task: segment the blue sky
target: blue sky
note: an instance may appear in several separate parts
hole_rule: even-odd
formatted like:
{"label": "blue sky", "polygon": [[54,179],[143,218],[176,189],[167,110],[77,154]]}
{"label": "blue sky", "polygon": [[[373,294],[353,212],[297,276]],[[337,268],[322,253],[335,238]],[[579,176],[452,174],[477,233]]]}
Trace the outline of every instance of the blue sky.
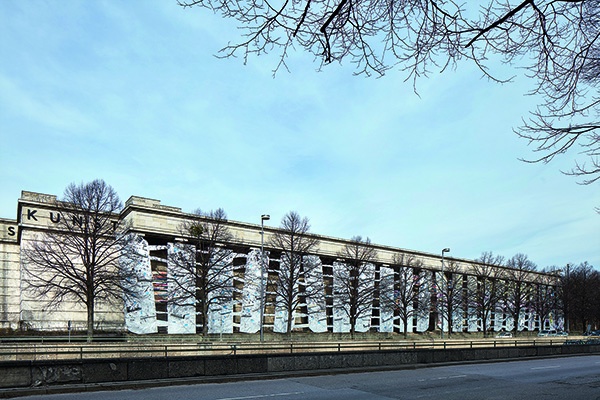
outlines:
{"label": "blue sky", "polygon": [[288,60],[292,72],[280,71],[274,78],[272,72],[277,63],[277,54],[250,58],[246,66],[241,58],[216,59],[217,50],[240,36],[233,23],[200,9],[182,9],[174,1],[30,1],[4,0],[0,2],[0,175],[0,218],[14,218],[21,189],[60,195],[68,184],[102,178],[116,189],[124,202],[131,194],[153,198],[184,210],[225,208],[230,219],[259,224],[263,212],[272,215],[268,225],[277,226],[286,212],[293,210],[310,219],[314,233],[337,237],[368,236],[375,243],[434,253],[449,246],[453,257],[476,258],[485,250],[508,257],[522,252],[541,267],[586,261],[600,267],[600,216],[593,209],[600,205],[600,185],[582,186],[558,171],[570,169],[578,155],[575,149],[547,165],[520,163],[518,157],[532,157],[531,148],[511,131],[536,104],[536,98],[524,95],[534,82],[522,77],[505,86],[488,82],[469,64],[418,81],[418,97],[402,72],[392,71],[380,79],[353,76],[351,64],[332,64],[320,71],[310,55],[297,50]]}

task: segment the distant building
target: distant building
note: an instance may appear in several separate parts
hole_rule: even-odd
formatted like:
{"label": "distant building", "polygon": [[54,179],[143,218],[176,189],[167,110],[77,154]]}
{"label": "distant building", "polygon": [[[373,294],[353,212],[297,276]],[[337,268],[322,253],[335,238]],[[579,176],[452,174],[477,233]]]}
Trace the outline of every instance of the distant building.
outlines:
{"label": "distant building", "polygon": [[[138,250],[143,256],[136,267],[140,284],[140,297],[134,302],[100,306],[96,311],[96,326],[99,331],[128,331],[139,334],[158,333],[195,334],[198,330],[195,305],[178,305],[169,302],[173,290],[167,282],[172,266],[168,257],[185,242],[179,229],[183,222],[197,216],[182,212],[180,208],[162,205],[158,200],[131,196],[117,218],[126,222],[130,232],[139,236]],[[56,224],[55,196],[23,191],[18,203],[17,220],[0,219],[0,328],[16,330],[66,330],[70,320],[74,329],[84,330],[86,325],[86,311],[77,303],[65,303],[54,310],[44,310],[45,303],[24,289],[21,250],[32,241],[43,240],[43,235]],[[387,246],[373,245],[378,255],[377,262],[373,263],[371,277],[362,277],[364,285],[375,285],[371,310],[357,323],[357,331],[403,332],[402,322],[393,308],[382,306],[379,297],[394,298],[394,282],[383,277],[394,277],[400,265],[394,265],[394,255],[400,253],[413,257],[421,263],[416,272],[425,278],[418,289],[425,311],[408,319],[407,332],[423,332],[440,328],[440,303],[435,282],[441,280],[441,256]],[[257,333],[260,328],[260,269],[261,225],[229,221],[227,225],[234,238],[224,246],[230,253],[233,286],[230,300],[210,311],[207,319],[209,333]],[[324,295],[319,301],[306,301],[295,310],[293,329],[316,332],[349,332],[349,323],[335,294],[334,269],[340,267],[339,252],[349,241],[337,238],[315,235],[320,241],[317,253],[310,256],[316,271],[309,278],[320,284]],[[478,289],[478,278],[474,273],[471,260],[446,257],[446,278],[463,290],[452,317],[452,331],[481,332],[483,321],[468,300],[468,291]],[[524,309],[518,321],[518,330],[533,330],[559,326],[560,322],[555,313],[541,321],[531,307]],[[281,249],[270,248],[268,238],[279,229],[265,226],[265,249],[269,274],[277,274],[284,261]],[[499,306],[486,320],[490,331],[513,330],[515,323],[507,313]],[[283,332],[286,316],[268,302],[265,311],[265,331]],[[555,276],[532,272],[532,285],[539,285],[540,277],[550,288],[555,282]],[[443,322],[444,331],[448,331],[448,324]]]}

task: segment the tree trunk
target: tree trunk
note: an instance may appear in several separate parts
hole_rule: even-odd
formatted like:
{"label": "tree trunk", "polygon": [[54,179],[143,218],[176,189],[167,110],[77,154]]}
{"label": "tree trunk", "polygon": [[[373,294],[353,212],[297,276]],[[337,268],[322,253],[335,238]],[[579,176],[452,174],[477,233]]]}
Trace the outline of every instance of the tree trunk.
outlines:
{"label": "tree trunk", "polygon": [[206,337],[208,333],[208,305],[206,301],[203,301],[202,309],[202,337]]}
{"label": "tree trunk", "polygon": [[482,320],[482,327],[483,337],[486,338],[487,336],[487,328],[486,320],[485,316]]}
{"label": "tree trunk", "polygon": [[92,342],[93,338],[94,322],[94,300],[93,298],[89,298],[87,304],[87,342]]}
{"label": "tree trunk", "polygon": [[290,338],[292,334],[292,325],[293,311],[290,306],[289,308],[288,306],[287,315],[287,320],[286,333]]}
{"label": "tree trunk", "polygon": [[513,321],[515,334],[513,335],[516,337],[518,336],[519,328],[519,322],[520,308],[517,308],[515,314],[513,314]]}

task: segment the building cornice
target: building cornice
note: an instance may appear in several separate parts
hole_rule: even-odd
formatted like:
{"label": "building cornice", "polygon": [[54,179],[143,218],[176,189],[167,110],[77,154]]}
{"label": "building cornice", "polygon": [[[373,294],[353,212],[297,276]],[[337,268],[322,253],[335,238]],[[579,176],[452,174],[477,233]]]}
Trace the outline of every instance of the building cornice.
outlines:
{"label": "building cornice", "polygon": [[[185,221],[198,220],[210,221],[210,219],[196,214],[183,212],[181,208],[161,204],[160,200],[136,196],[131,196],[125,203],[124,208],[114,216],[126,225],[131,224],[127,229],[132,232],[175,238],[183,236],[177,230],[178,226]],[[47,194],[28,191],[23,191],[18,203],[18,211],[17,220],[2,219],[0,222],[6,224],[11,223],[19,227],[19,238],[21,228],[34,229],[43,229],[49,225],[34,221],[25,221],[23,209],[27,207],[52,211],[58,201],[56,195]],[[441,255],[386,245],[371,243],[370,247],[378,251],[378,262],[384,265],[393,265],[393,254],[402,254],[414,257],[422,261],[424,268],[432,270],[441,270]],[[260,237],[261,225],[227,219],[226,225],[234,232],[232,244],[260,248]],[[319,247],[315,254],[337,259],[339,252],[344,246],[355,242],[345,239],[311,233],[306,236],[319,240]],[[472,265],[481,265],[477,261],[445,255],[446,271],[450,263],[454,263],[461,272],[468,273]],[[269,237],[282,230],[277,227],[264,226],[265,238],[264,244],[266,249],[270,249]],[[156,218],[156,225],[139,223],[144,218],[148,219]],[[557,278],[556,274],[534,271],[535,275],[544,275],[550,278]],[[487,265],[506,271],[512,270],[508,267],[499,265]],[[169,221],[169,226],[160,225],[160,221]]]}

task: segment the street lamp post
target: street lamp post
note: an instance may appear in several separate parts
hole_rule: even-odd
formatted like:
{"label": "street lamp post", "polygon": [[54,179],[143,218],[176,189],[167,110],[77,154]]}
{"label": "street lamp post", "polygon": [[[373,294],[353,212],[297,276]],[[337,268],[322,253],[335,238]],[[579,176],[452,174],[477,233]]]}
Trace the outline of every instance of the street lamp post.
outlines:
{"label": "street lamp post", "polygon": [[261,215],[261,258],[260,267],[261,275],[260,273],[261,284],[261,288],[260,315],[260,342],[263,343],[264,341],[264,335],[263,322],[264,318],[265,298],[265,291],[264,272],[265,268],[264,263],[264,221],[269,220],[271,215],[265,214]]}
{"label": "street lamp post", "polygon": [[565,331],[568,333],[570,329],[569,322],[570,303],[569,299],[570,279],[570,264],[566,264],[566,285],[563,285],[562,291],[563,293],[563,306],[565,322]]}
{"label": "street lamp post", "polygon": [[442,299],[442,304],[441,309],[442,317],[440,322],[441,324],[441,339],[444,339],[443,323],[444,315],[444,297],[446,294],[444,291],[444,286],[443,284],[445,276],[444,275],[444,255],[446,252],[450,252],[450,248],[444,248],[442,251],[441,256],[442,254],[441,263],[442,264],[441,271],[441,277]]}

